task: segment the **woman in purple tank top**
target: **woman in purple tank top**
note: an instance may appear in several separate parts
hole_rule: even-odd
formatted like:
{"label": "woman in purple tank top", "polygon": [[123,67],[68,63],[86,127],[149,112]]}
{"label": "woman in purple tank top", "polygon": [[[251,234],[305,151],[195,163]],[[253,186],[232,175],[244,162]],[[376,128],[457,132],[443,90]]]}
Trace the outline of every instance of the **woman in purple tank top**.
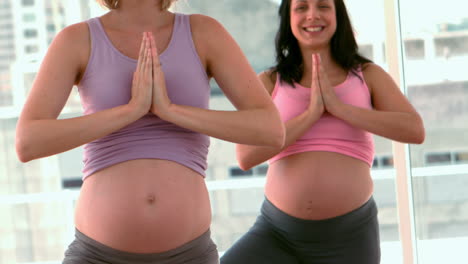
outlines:
{"label": "woman in purple tank top", "polygon": [[300,264],[380,264],[380,243],[376,204],[372,197],[373,183],[370,174],[374,150],[371,134],[402,142],[420,144],[424,141],[425,134],[422,119],[402,93],[390,76],[382,69],[358,53],[358,49],[346,8],[343,0],[282,0],[279,9],[280,23],[276,39],[276,66],[260,74],[260,78],[271,95],[279,111],[286,128],[286,140],[283,148],[237,145],[237,157],[241,168],[245,170],[270,159],[265,190],[265,198],[260,215],[252,228],[233,245],[221,258],[221,264]]}
{"label": "woman in purple tank top", "polygon": [[[284,128],[276,108],[235,41],[215,19],[201,15],[185,15],[172,13],[167,9],[175,0],[100,0],[110,11],[103,16],[66,27],[54,39],[41,66],[18,122],[16,138],[16,146],[19,159],[24,162],[52,155],[85,145],[84,180],[76,207],[76,238],[66,251],[63,263],[69,264],[98,263],[126,264],[158,263],[162,264],[197,263],[215,264],[219,261],[216,247],[210,237],[211,210],[204,174],[209,136],[237,143],[268,146],[278,149],[284,142]],[[215,79],[237,110],[233,111],[217,111],[207,109],[211,78]],[[74,85],[78,86],[85,114],[77,118],[57,119]]]}

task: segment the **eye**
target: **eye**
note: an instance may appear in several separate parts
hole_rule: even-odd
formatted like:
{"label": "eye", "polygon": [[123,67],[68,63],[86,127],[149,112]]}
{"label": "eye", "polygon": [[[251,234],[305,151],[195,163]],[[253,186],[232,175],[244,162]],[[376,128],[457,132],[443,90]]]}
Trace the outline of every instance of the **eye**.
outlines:
{"label": "eye", "polygon": [[296,6],[295,11],[303,11],[307,9],[308,8],[304,5],[298,5],[300,6]]}

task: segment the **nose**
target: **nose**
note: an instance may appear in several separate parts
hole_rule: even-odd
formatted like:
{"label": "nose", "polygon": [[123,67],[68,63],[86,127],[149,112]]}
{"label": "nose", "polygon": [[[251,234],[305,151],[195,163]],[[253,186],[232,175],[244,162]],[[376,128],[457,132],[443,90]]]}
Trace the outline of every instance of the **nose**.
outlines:
{"label": "nose", "polygon": [[318,10],[315,8],[310,8],[308,11],[307,16],[307,20],[311,20],[311,21],[315,20],[319,20],[320,18],[320,14],[319,10]]}

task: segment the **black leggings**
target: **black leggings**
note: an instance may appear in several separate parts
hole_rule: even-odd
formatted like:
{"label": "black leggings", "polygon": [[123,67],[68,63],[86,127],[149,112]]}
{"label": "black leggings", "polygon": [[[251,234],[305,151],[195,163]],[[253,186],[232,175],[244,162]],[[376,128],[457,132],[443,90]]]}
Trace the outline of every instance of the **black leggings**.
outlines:
{"label": "black leggings", "polygon": [[374,199],[372,198],[359,208],[345,215],[323,220],[305,220],[293,217],[282,212],[266,199],[262,205],[261,212],[252,228],[231,247],[221,258],[221,264],[260,264],[265,263],[274,264],[380,264],[380,251],[379,230],[377,216],[377,209]]}
{"label": "black leggings", "polygon": [[211,239],[209,230],[199,237],[175,249],[161,253],[154,253],[144,254],[124,252],[106,246],[85,235],[77,229],[75,234],[76,238],[71,244],[65,254],[65,258],[61,264],[183,264],[219,264],[217,248]]}

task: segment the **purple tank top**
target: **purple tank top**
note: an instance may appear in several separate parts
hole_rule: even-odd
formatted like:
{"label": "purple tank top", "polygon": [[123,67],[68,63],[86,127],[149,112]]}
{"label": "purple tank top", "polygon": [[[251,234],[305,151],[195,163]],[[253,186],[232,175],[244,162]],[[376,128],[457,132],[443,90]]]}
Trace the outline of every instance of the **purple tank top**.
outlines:
{"label": "purple tank top", "polygon": [[[204,177],[207,165],[206,160],[209,144],[209,137],[181,127],[165,121],[152,114],[147,115],[123,128],[102,138],[89,143],[84,146],[84,157],[83,180],[88,176],[99,170],[121,162],[137,159],[162,159],[176,162],[194,170]],[[86,71],[78,87],[85,115],[128,103],[131,97],[132,77],[138,61],[124,55],[115,48],[106,34],[99,18],[93,18],[87,21],[89,27],[91,39],[91,52]],[[160,56],[169,97],[173,103],[208,109],[209,104],[210,88],[208,77],[197,53],[192,39],[189,16],[181,14],[175,14],[175,22],[171,39],[167,49]]]}

